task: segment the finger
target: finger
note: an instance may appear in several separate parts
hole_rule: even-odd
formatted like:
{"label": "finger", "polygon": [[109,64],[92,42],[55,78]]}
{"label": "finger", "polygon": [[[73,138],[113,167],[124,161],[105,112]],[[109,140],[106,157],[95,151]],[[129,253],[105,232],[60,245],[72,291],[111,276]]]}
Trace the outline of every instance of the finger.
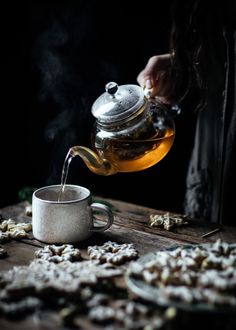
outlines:
{"label": "finger", "polygon": [[151,88],[152,88],[153,84],[153,80],[152,76],[146,74],[145,70],[141,71],[137,78],[137,81],[141,87],[146,88],[144,87]]}

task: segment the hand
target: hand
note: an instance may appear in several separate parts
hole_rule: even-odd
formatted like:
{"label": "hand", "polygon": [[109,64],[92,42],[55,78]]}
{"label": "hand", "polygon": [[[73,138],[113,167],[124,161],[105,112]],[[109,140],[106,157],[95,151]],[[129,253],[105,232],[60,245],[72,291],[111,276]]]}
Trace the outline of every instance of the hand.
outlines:
{"label": "hand", "polygon": [[157,96],[165,103],[170,103],[171,101],[169,97],[170,90],[171,84],[170,86],[171,81],[170,77],[171,61],[171,54],[162,54],[164,55],[159,55],[151,57],[148,61],[146,67],[138,74],[137,80],[141,87],[151,89],[151,97]]}

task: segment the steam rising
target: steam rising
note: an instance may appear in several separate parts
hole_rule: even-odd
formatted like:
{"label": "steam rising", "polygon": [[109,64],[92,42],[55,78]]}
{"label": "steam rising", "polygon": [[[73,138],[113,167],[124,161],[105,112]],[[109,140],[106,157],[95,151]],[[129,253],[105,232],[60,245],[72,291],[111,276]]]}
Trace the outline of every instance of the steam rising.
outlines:
{"label": "steam rising", "polygon": [[103,56],[99,56],[98,50],[96,47],[100,38],[94,27],[94,20],[96,22],[94,1],[78,1],[77,5],[67,7],[58,5],[51,8],[45,7],[46,12],[45,19],[42,23],[42,29],[37,35],[33,47],[33,56],[34,64],[38,70],[40,85],[38,89],[38,100],[43,105],[42,109],[47,112],[48,122],[45,126],[44,137],[51,145],[51,166],[47,183],[56,183],[60,181],[61,172],[64,159],[69,148],[74,145],[79,144],[90,145],[90,133],[94,120],[91,114],[91,105],[104,88],[106,82],[110,79],[117,79],[117,74],[113,64]]}

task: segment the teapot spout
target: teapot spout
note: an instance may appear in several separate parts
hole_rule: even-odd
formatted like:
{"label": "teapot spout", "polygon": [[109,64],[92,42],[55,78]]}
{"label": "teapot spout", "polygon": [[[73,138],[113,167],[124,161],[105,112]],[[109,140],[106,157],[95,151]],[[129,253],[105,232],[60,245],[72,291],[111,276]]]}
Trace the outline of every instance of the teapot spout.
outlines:
{"label": "teapot spout", "polygon": [[86,147],[80,146],[75,146],[71,148],[69,153],[72,157],[79,156],[81,157],[88,168],[94,173],[98,175],[108,176],[117,173],[118,171],[115,166],[114,166],[106,159],[101,158],[100,156],[90,149]]}

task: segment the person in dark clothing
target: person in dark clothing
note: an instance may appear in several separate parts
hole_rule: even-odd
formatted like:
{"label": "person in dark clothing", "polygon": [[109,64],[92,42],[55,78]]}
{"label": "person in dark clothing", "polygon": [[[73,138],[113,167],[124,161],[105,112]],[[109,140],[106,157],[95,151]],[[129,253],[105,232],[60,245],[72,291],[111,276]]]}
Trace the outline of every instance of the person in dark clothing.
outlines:
{"label": "person in dark clothing", "polygon": [[189,111],[195,111],[196,117],[195,136],[186,181],[186,191],[184,203],[184,212],[193,218],[202,218],[214,223],[225,224],[235,224],[235,196],[234,189],[236,185],[236,56],[236,1],[214,3],[214,8],[210,1],[190,0],[185,2],[175,1],[173,8],[173,26],[170,41],[170,53],[151,57],[146,66],[139,74],[137,80],[140,85],[152,89],[153,96],[159,97],[166,103],[177,102],[181,104],[188,100]]}

